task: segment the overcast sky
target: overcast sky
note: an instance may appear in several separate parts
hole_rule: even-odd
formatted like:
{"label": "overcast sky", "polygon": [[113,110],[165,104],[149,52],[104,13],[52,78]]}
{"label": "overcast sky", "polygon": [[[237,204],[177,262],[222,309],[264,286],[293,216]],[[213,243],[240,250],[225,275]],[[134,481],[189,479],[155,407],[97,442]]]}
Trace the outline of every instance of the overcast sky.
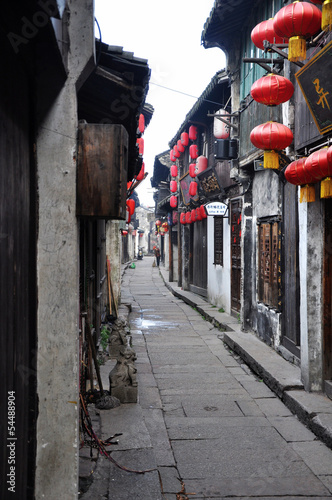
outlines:
{"label": "overcast sky", "polygon": [[[168,149],[168,143],[174,136],[190,110],[217,71],[225,68],[225,58],[223,52],[218,48],[204,49],[201,45],[201,32],[214,4],[214,0],[168,0],[167,2],[159,0],[95,0],[95,15],[101,28],[102,40],[106,44],[122,46],[126,51],[133,52],[136,57],[147,59],[151,72],[149,91],[146,101],[155,108],[154,115],[144,135],[144,155],[145,169],[150,175],[137,190],[141,204],[153,205],[150,177],[153,173],[154,158],[158,154]],[[96,26],[96,37],[100,36]]]}

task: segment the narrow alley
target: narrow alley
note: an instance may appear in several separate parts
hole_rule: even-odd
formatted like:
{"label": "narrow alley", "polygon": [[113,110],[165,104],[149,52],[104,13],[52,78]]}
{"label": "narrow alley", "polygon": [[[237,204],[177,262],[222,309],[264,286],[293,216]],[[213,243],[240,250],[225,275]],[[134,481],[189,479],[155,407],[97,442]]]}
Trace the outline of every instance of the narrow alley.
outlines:
{"label": "narrow alley", "polygon": [[[147,472],[143,474],[122,470],[102,457],[99,457],[92,485],[82,497],[84,500],[104,498],[115,500],[167,500],[210,499],[219,500],[229,498],[289,499],[302,498],[319,499],[332,498],[332,451],[301,423],[270,389],[223,342],[223,332],[204,319],[199,313],[168,290],[158,268],[152,266],[153,258],[146,257],[136,263],[136,269],[126,268],[122,284],[122,302],[131,304],[130,327],[137,358],[139,400],[137,404],[125,404],[108,411],[100,411],[102,439],[107,439],[111,434],[122,433],[112,451],[112,458],[123,467]],[[102,368],[102,376],[106,387],[111,366],[109,361]]]}

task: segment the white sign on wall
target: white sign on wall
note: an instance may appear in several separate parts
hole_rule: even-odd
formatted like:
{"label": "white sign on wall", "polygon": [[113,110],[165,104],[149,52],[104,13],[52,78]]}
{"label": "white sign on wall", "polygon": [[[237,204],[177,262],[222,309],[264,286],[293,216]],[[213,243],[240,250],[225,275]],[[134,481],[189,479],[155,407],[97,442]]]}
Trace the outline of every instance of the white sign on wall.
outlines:
{"label": "white sign on wall", "polygon": [[211,202],[204,206],[209,217],[210,216],[221,216],[225,217],[227,214],[228,209],[228,205],[225,204],[220,202]]}

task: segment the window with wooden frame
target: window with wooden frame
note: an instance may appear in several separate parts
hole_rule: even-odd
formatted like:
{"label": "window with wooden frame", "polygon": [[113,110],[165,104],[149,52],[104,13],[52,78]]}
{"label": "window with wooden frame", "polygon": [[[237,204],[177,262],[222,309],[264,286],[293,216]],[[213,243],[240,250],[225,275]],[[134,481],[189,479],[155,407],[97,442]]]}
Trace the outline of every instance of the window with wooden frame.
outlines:
{"label": "window with wooden frame", "polygon": [[258,299],[265,304],[280,310],[281,308],[281,236],[280,223],[276,221],[272,221],[270,222],[265,222],[260,224],[258,228],[259,259],[258,268]]}
{"label": "window with wooden frame", "polygon": [[219,265],[223,266],[223,217],[217,216],[215,217],[214,218],[214,265]]}

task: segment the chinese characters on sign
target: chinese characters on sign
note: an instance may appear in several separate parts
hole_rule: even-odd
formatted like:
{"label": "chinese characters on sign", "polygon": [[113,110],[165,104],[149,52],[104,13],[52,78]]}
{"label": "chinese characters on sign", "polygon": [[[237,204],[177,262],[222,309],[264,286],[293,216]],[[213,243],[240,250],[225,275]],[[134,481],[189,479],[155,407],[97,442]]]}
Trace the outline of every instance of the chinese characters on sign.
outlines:
{"label": "chinese characters on sign", "polygon": [[295,75],[310,111],[313,118],[316,124],[320,134],[324,134],[332,129],[332,116],[331,112],[332,100],[332,80],[330,76],[332,69],[332,40],[306,64]]}
{"label": "chinese characters on sign", "polygon": [[201,187],[207,197],[211,197],[213,195],[221,193],[221,189],[217,175],[213,167],[210,168],[200,173],[197,177],[199,181]]}
{"label": "chinese characters on sign", "polygon": [[206,211],[209,216],[227,216],[228,205],[225,204],[220,202],[212,202],[205,205],[205,207]]}

